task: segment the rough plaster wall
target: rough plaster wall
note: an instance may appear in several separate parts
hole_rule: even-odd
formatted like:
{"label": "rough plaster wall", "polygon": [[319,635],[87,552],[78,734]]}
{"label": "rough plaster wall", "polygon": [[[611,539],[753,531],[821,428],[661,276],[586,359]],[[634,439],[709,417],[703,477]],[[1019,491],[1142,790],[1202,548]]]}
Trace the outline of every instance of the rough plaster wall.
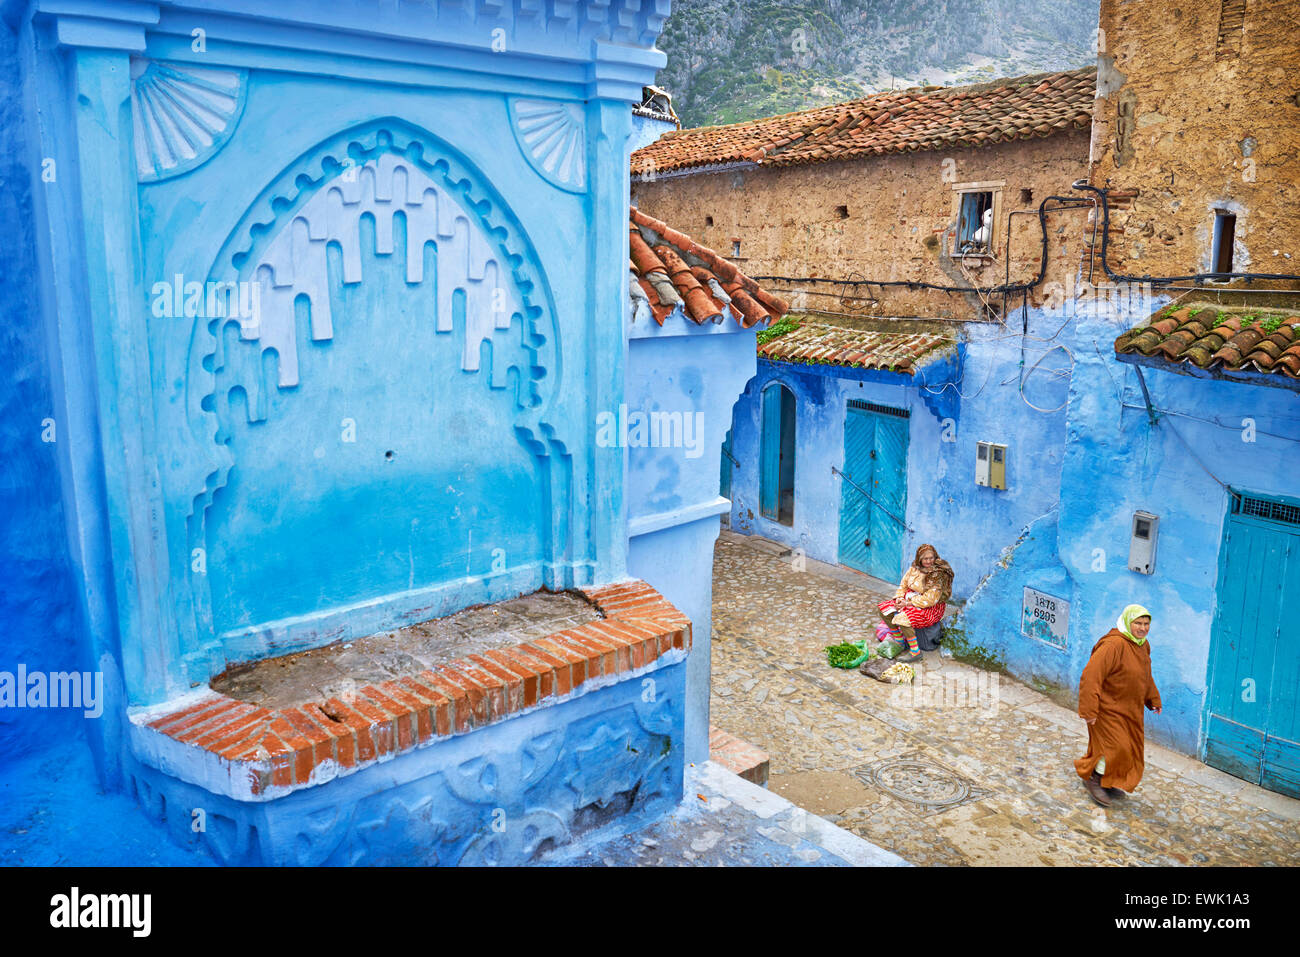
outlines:
{"label": "rough plaster wall", "polygon": [[[1070,195],[1070,183],[1087,175],[1088,133],[1082,131],[985,148],[924,152],[778,168],[700,174],[632,184],[638,207],[725,255],[731,252],[734,237],[742,241],[739,267],[750,276],[767,275],[924,281],[948,285],[996,285],[1005,281],[1004,249],[1007,213],[1036,208],[1047,195]],[[981,268],[968,263],[966,277],[947,256],[940,262],[940,234],[953,223],[953,183],[1004,181],[1001,212],[994,230],[999,259]],[[875,315],[974,317],[980,307],[975,297],[888,287],[870,292],[882,299],[868,311]],[[1080,258],[1083,217],[1075,212],[1049,215],[1049,281],[1074,272]],[[1041,233],[1035,215],[1013,219],[1011,282],[1031,279],[1040,265]],[[819,296],[794,297],[794,308],[862,311],[865,305]],[[1022,203],[1021,189],[1032,190],[1032,200]],[[841,218],[836,208],[847,205],[848,219]],[[847,294],[869,295],[864,286]]]}
{"label": "rough plaster wall", "polygon": [[1116,272],[1162,276],[1209,271],[1214,207],[1236,211],[1234,270],[1300,274],[1300,216],[1295,211],[1295,190],[1300,174],[1300,0],[1249,0],[1238,50],[1228,49],[1216,58],[1222,0],[1182,0],[1175,4],[1102,1],[1099,20],[1106,40],[1100,64],[1107,96],[1097,101],[1094,114],[1093,185],[1139,191],[1128,209],[1112,210],[1109,263]]}
{"label": "rough plaster wall", "polygon": [[[0,28],[0,130],[7,147],[0,155],[0,230],[6,238],[0,258],[0,353],[5,371],[0,380],[0,459],[3,463],[3,479],[0,483],[0,670],[12,672],[20,662],[32,671],[63,671],[81,667],[74,642],[79,620],[65,532],[55,443],[42,441],[42,434],[51,435],[42,421],[53,416],[45,333],[37,306],[35,241],[27,137],[21,114],[22,101],[16,38],[8,29]],[[59,729],[74,727],[81,713],[68,710],[19,710],[0,708],[0,762],[48,743]],[[56,421],[52,437],[60,438]]]}

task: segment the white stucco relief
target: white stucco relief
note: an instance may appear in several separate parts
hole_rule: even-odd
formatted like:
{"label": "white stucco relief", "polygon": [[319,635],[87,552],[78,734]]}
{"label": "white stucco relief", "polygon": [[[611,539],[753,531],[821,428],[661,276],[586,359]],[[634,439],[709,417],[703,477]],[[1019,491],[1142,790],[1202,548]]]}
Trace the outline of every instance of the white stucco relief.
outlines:
{"label": "white stucco relief", "polygon": [[[461,366],[467,372],[479,371],[481,343],[525,313],[508,267],[479,224],[453,196],[422,171],[395,154],[386,154],[345,172],[311,198],[267,246],[250,275],[261,283],[258,320],[241,324],[241,340],[260,342],[261,350],[275,349],[279,358],[278,384],[282,389],[298,385],[299,377],[294,301],[304,295],[310,303],[311,335],[314,340],[333,339],[335,319],[331,309],[326,247],[333,242],[342,249],[342,283],[349,285],[362,282],[361,218],[366,215],[374,217],[376,254],[394,254],[394,216],[400,212],[406,217],[406,283],[424,283],[425,245],[432,242],[437,249],[431,319],[440,333],[453,331],[453,302],[457,290],[465,295],[465,325]],[[504,385],[506,363],[495,362],[492,385]]]}

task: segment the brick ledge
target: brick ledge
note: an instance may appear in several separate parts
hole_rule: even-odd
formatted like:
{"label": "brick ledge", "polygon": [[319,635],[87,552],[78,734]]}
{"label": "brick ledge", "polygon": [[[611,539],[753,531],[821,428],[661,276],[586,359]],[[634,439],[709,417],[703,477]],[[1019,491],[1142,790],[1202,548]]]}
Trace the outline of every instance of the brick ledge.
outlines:
{"label": "brick ledge", "polygon": [[412,750],[492,724],[644,670],[666,657],[683,657],[692,645],[690,621],[646,583],[635,580],[581,590],[604,618],[510,648],[469,655],[437,668],[364,687],[356,694],[274,711],[215,692],[159,715],[157,707],[132,716],[132,739],[137,758],[160,770],[240,800],[269,800],[349,774]]}

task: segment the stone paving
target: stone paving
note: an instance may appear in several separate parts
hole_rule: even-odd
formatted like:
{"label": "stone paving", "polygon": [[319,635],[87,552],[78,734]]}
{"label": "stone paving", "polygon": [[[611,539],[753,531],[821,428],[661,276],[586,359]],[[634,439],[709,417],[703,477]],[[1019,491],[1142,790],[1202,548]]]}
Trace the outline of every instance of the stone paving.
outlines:
{"label": "stone paving", "polygon": [[790,867],[907,866],[904,860],[792,804],[784,798],[738,776],[711,761],[686,767],[684,800],[674,811],[651,824],[627,834],[603,840],[587,840],[549,853],[539,863],[544,866],[640,866],[673,867],[737,866]]}
{"label": "stone paving", "polygon": [[824,646],[861,635],[877,620],[875,603],[888,596],[884,584],[846,569],[809,560],[797,571],[777,544],[724,531],[715,550],[711,723],[770,753],[770,789],[812,812],[918,865],[1300,865],[1300,803],[1210,768],[1196,760],[1148,742],[1146,772],[1140,788],[1105,811],[1089,800],[1070,762],[1086,748],[1085,726],[1075,713],[1014,680],[926,652],[914,686],[893,686],[826,665]]}

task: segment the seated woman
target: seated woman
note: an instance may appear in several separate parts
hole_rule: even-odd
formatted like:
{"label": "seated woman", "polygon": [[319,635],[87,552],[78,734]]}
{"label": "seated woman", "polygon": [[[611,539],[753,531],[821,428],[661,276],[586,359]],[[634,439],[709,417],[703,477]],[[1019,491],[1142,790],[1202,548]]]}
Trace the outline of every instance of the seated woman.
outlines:
{"label": "seated woman", "polygon": [[918,548],[912,564],[906,572],[893,599],[879,604],[882,620],[898,626],[909,650],[899,660],[918,660],[921,656],[914,629],[932,626],[941,620],[946,610],[945,602],[950,598],[954,573],[950,565],[939,557],[936,549],[927,543]]}

